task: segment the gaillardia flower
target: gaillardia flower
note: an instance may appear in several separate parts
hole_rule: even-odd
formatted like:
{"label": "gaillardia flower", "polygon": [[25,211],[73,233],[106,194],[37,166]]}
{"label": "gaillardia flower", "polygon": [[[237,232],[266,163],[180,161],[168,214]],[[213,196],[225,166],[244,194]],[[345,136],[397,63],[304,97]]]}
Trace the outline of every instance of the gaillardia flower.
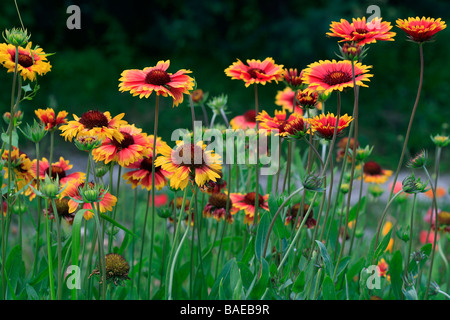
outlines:
{"label": "gaillardia flower", "polygon": [[381,22],[382,18],[376,17],[369,22],[364,18],[353,18],[351,23],[344,19],[339,22],[332,22],[330,26],[330,32],[326,33],[329,37],[339,37],[343,39],[339,42],[343,41],[356,42],[360,45],[371,43],[382,40],[383,41],[394,41],[395,32],[388,32],[392,27],[389,22]]}
{"label": "gaillardia flower", "polygon": [[151,146],[150,142],[145,133],[142,133],[141,129],[137,128],[133,125],[124,125],[119,127],[118,131],[122,134],[123,138],[120,142],[113,137],[112,139],[106,137],[102,144],[102,145],[92,151],[92,156],[95,161],[103,161],[107,164],[112,161],[116,162],[121,166],[126,166],[143,158],[145,154],[147,154]]}
{"label": "gaillardia flower", "polygon": [[303,83],[302,79],[303,73],[303,69],[299,74],[296,68],[295,69],[289,68],[291,69],[285,69],[284,74],[284,81],[287,85],[290,88],[296,90],[296,89],[300,89],[304,86]]}
{"label": "gaillardia flower", "polygon": [[[31,169],[32,165],[32,162],[26,154],[17,148],[13,146],[11,154],[11,167],[14,173],[14,178],[17,183],[17,189],[20,190],[25,187],[28,183],[34,179],[33,174]],[[35,196],[30,187],[25,192],[25,196],[30,196],[30,201]],[[2,155],[2,160],[8,161],[9,157],[9,150],[5,150]],[[8,169],[8,165],[4,165],[3,169],[4,171],[4,178],[7,179],[9,173]]]}
{"label": "gaillardia flower", "polygon": [[49,131],[50,130],[55,129],[60,125],[67,123],[66,115],[67,117],[68,113],[65,111],[61,111],[56,115],[55,111],[51,108],[46,108],[48,109],[41,109],[35,110],[35,114],[39,119],[45,126],[45,129]]}
{"label": "gaillardia flower", "polygon": [[[148,190],[152,190],[152,168],[153,160],[152,162],[153,150],[153,134],[148,139],[152,141],[150,147],[144,155],[144,157],[126,166],[128,168],[132,170],[124,174],[123,178],[128,181],[126,182],[131,184],[133,189],[134,188],[139,185],[140,185],[142,189],[146,188]],[[160,191],[167,183],[167,178],[169,178],[172,174],[158,166],[155,165],[155,188]],[[157,146],[155,152],[156,158],[159,153],[159,148],[163,145],[168,147],[166,143],[161,141],[161,140],[158,136],[157,141]]]}
{"label": "gaillardia flower", "polygon": [[[130,279],[128,275],[130,268],[128,263],[125,258],[118,254],[114,253],[110,253],[105,256],[105,259],[106,281],[112,283],[116,286],[120,285],[126,280]],[[93,272],[89,275],[89,279],[93,275],[97,275],[101,276],[101,272],[99,267],[97,265],[97,269],[93,270]],[[103,279],[100,279],[99,284],[103,284]]]}
{"label": "gaillardia flower", "polygon": [[228,195],[225,193],[213,193],[210,197],[203,211],[204,216],[208,217],[212,217],[218,221],[225,219],[229,223],[233,223],[233,215],[237,213],[240,210],[234,206],[230,196],[228,207],[229,209],[229,213],[226,212],[228,199]]}
{"label": "gaillardia flower", "polygon": [[123,125],[127,124],[126,120],[121,120],[125,114],[123,112],[112,119],[109,111],[103,113],[96,110],[91,110],[82,114],[80,118],[74,114],[73,116],[75,120],[70,121],[66,124],[61,126],[60,129],[62,131],[61,135],[67,140],[72,141],[73,138],[80,135],[87,136],[95,136],[100,139],[106,139],[104,138],[115,139],[120,142],[125,137],[119,132],[118,128]]}
{"label": "gaillardia flower", "polygon": [[[308,85],[307,91],[323,91],[324,95],[336,90],[343,91],[344,88],[349,87],[353,87],[353,83],[352,62],[348,60],[338,61],[333,59],[332,61],[328,60],[316,62],[309,65],[304,71],[303,81]],[[354,64],[355,84],[359,86],[369,87],[362,81],[369,81],[369,78],[373,76],[372,74],[368,74],[368,69],[372,66],[365,66],[358,62]]]}
{"label": "gaillardia flower", "polygon": [[[82,180],[74,180],[73,182],[68,184],[67,186],[62,192],[60,196],[62,198],[66,196],[70,198],[68,203],[69,207],[69,213],[75,212],[78,208],[80,203],[83,199],[83,197],[81,193],[83,188],[85,187],[85,182]],[[100,190],[99,198],[102,200],[98,202],[100,213],[103,213],[108,211],[112,211],[112,208],[116,205],[117,199],[116,197],[105,190],[101,189]],[[87,221],[92,218],[94,214],[93,209],[91,203],[83,203],[82,209],[89,209],[84,213],[84,217]],[[94,189],[96,185],[92,182],[89,182],[89,188]]]}
{"label": "gaillardia flower", "polygon": [[[303,114],[303,110],[296,99],[296,91],[292,90],[290,87],[286,87],[283,91],[278,91],[276,96],[275,99],[275,104],[282,107],[283,110],[286,110],[290,112],[294,112],[298,113]],[[295,108],[293,108],[294,104],[294,100],[295,102]]]}
{"label": "gaillardia flower", "polygon": [[251,60],[247,60],[247,65],[238,59],[238,61],[233,63],[232,65],[225,70],[225,74],[233,79],[244,80],[246,88],[252,84],[260,84],[264,85],[273,81],[277,82],[283,79],[284,72],[283,65],[277,65],[272,58],[267,58],[263,61],[253,59]]}
{"label": "gaillardia flower", "polygon": [[[17,72],[25,79],[32,81],[36,80],[36,74],[43,75],[50,71],[51,67],[50,63],[47,60],[46,55],[42,48],[32,49],[31,48],[32,43],[30,41],[25,48],[21,47],[18,47],[18,61]],[[15,72],[16,47],[10,44],[2,43],[0,46],[0,63],[10,72]]]}
{"label": "gaillardia flower", "polygon": [[156,66],[144,68],[143,70],[133,69],[123,71],[120,78],[119,91],[123,92],[128,91],[134,96],[144,97],[147,98],[154,92],[165,97],[169,96],[173,98],[174,106],[176,106],[183,102],[183,94],[188,94],[194,87],[194,79],[186,74],[192,72],[189,70],[182,69],[173,74],[166,72],[170,65],[170,60],[166,61],[159,61]]}
{"label": "gaillardia flower", "polygon": [[[336,126],[337,118],[333,113],[327,113],[327,115],[321,114],[313,118],[307,119],[311,127],[315,134],[319,135],[321,138],[331,140],[333,137],[334,131]],[[339,120],[336,135],[339,136],[343,130],[347,127],[353,119],[352,117],[346,114],[339,117]]]}
{"label": "gaillardia flower", "polygon": [[207,181],[211,180],[215,181],[222,176],[220,174],[222,168],[220,156],[214,153],[213,150],[205,150],[206,146],[201,140],[195,144],[191,143],[186,144],[180,140],[174,149],[172,149],[167,145],[163,145],[160,149],[161,156],[156,159],[155,165],[172,174],[170,178],[170,187],[177,189],[184,189],[190,180],[194,182],[201,188]]}
{"label": "gaillardia flower", "polygon": [[447,27],[445,22],[440,19],[429,18],[421,17],[423,18],[415,17],[417,18],[410,17],[407,19],[398,19],[396,22],[398,27],[408,34],[408,38],[412,41],[420,43],[432,40],[433,36],[438,32],[441,31]]}
{"label": "gaillardia flower", "polygon": [[[290,224],[294,225],[295,221],[297,220],[296,228],[298,228],[305,217],[310,207],[308,204],[304,204],[303,211],[302,213],[301,211],[301,216],[297,218],[298,214],[299,213],[301,204],[297,202],[293,207],[288,209],[286,216],[285,225],[289,225]],[[317,223],[315,219],[313,217],[313,210],[311,209],[308,214],[306,218],[305,225],[308,229],[315,227],[316,223]]]}
{"label": "gaillardia flower", "polygon": [[[246,194],[236,193],[231,193],[230,198],[234,205],[238,210],[242,210],[245,212],[245,216],[244,223],[253,223],[255,210],[256,194],[255,192],[251,192]],[[269,211],[268,202],[269,194],[265,195],[258,194],[258,208],[266,211]]]}
{"label": "gaillardia flower", "polygon": [[364,182],[369,183],[374,183],[381,184],[385,183],[392,174],[392,171],[383,169],[382,168],[379,164],[374,161],[369,161],[364,164],[363,171],[363,176]]}
{"label": "gaillardia flower", "polygon": [[282,136],[286,136],[290,133],[286,130],[286,126],[293,123],[298,119],[299,115],[301,118],[301,115],[297,113],[292,113],[288,118],[285,110],[280,111],[275,109],[275,117],[270,117],[267,112],[263,110],[256,118],[260,123],[260,128],[268,130],[266,133],[270,132],[269,130],[273,130],[278,131],[278,135]]}
{"label": "gaillardia flower", "polygon": [[[85,173],[81,172],[67,173],[74,166],[69,163],[69,160],[65,160],[61,156],[58,162],[52,163],[51,168],[51,178],[54,179],[58,178],[60,185],[63,186],[67,183],[73,180],[79,181],[85,179]],[[45,179],[45,176],[50,174],[50,165],[47,159],[44,156],[39,162],[39,179]],[[34,178],[37,178],[37,160],[33,160],[31,168],[32,173]]]}
{"label": "gaillardia flower", "polygon": [[250,129],[254,129],[256,126],[257,121],[256,120],[256,111],[252,109],[252,110],[247,111],[242,115],[237,116],[232,119],[231,118],[230,125],[233,130],[241,129],[243,130]]}

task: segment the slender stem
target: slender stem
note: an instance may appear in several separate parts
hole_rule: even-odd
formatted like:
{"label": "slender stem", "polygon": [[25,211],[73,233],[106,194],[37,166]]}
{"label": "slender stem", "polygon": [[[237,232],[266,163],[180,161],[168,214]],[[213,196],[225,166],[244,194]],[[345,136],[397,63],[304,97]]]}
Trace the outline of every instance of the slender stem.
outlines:
{"label": "slender stem", "polygon": [[[96,223],[97,234],[99,250],[99,266],[101,269],[101,296],[105,301],[106,299],[106,279],[107,281],[106,273],[106,269],[104,247],[104,239],[102,235],[101,227],[99,219],[99,207],[98,209],[99,204],[98,202],[93,203],[95,202],[91,203],[91,205],[94,210],[94,216]],[[100,292],[100,287],[99,289],[99,294]]]}
{"label": "slender stem", "polygon": [[[140,289],[141,283],[140,279],[141,279],[142,264],[143,258],[143,254],[145,239],[146,228],[147,222],[148,214],[150,203],[150,198],[151,192],[149,189],[146,204],[146,208],[145,212],[144,221],[142,232],[140,249],[139,262],[138,274],[137,281],[137,292],[138,298],[139,300]],[[151,268],[151,266],[148,267]],[[150,269],[149,272],[150,274]]]}
{"label": "slender stem", "polygon": [[408,249],[408,253],[406,258],[405,275],[405,276],[408,274],[409,264],[410,259],[412,250],[413,234],[414,213],[416,198],[417,194],[414,194],[412,208],[411,212],[410,229],[410,236]]}
{"label": "slender stem", "polygon": [[[432,271],[434,263],[435,254],[437,241],[438,229],[438,211],[436,193],[436,189],[433,185],[433,183],[430,183],[432,190],[433,195],[433,199],[435,218],[435,228],[432,251],[431,258],[431,262],[428,277],[424,300],[427,300],[430,286],[431,282]],[[429,180],[432,181],[431,177],[428,171],[425,166],[423,168]],[[433,220],[430,217],[431,221]]]}
{"label": "slender stem", "polygon": [[57,260],[58,264],[57,269],[57,299],[61,301],[62,295],[62,281],[63,283],[62,274],[62,252],[61,231],[61,222],[60,217],[58,213],[54,199],[51,199],[51,203],[54,214],[54,218],[56,222],[57,232],[57,256],[58,254]]}
{"label": "slender stem", "polygon": [[412,111],[404,142],[401,154],[396,171],[392,185],[390,193],[389,200],[391,198],[394,191],[394,188],[401,168],[403,163],[403,159],[407,148],[408,141],[414,118],[418,104],[421,92],[423,81],[424,66],[423,49],[423,44],[419,43],[420,66],[420,70],[419,83],[418,89],[415,102]]}
{"label": "slender stem", "polygon": [[[54,282],[53,265],[53,261],[51,249],[51,241],[49,227],[49,217],[47,214],[46,221],[46,225],[47,245],[48,256],[49,282],[50,290],[51,300],[55,300],[55,289]],[[46,213],[48,208],[48,203],[46,200]]]}
{"label": "slender stem", "polygon": [[[41,205],[42,205],[41,201],[41,197],[37,194],[38,218],[36,234],[36,245],[34,259],[33,266],[33,270],[32,274],[34,275],[36,273],[37,269],[39,249],[40,239],[40,232],[41,220],[42,210]],[[35,143],[36,149],[36,159],[37,163],[36,168],[37,173],[36,174],[36,180],[37,190],[40,191],[40,181],[39,174],[40,176],[39,165],[40,160],[39,149],[39,142]]]}
{"label": "slender stem", "polygon": [[[259,147],[260,149],[259,142],[259,126],[257,121],[256,124],[255,128],[256,132],[256,146],[257,162],[255,166],[255,183],[256,181],[255,190],[255,205],[254,216],[254,220],[258,221],[259,196],[259,156],[260,152]],[[258,115],[259,113],[258,96],[257,85],[255,82],[254,86],[255,90],[255,114]]]}

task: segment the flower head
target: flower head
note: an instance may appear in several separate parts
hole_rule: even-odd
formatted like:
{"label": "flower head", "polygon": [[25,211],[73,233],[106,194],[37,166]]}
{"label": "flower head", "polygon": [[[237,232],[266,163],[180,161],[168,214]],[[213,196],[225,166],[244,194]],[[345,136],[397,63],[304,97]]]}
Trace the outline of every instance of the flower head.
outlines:
{"label": "flower head", "polygon": [[[252,224],[254,220],[255,207],[256,203],[256,192],[251,192],[246,194],[236,193],[231,193],[230,198],[234,205],[238,210],[242,210],[245,212],[245,216],[244,223]],[[258,208],[269,212],[268,201],[269,195],[264,195],[258,194]]]}
{"label": "flower head", "polygon": [[[80,203],[82,203],[82,208],[88,210],[84,213],[84,217],[87,221],[93,217],[94,213],[91,203],[87,200],[100,200],[98,202],[100,213],[103,213],[108,211],[112,211],[112,208],[116,205],[117,199],[114,195],[112,195],[100,186],[96,186],[93,182],[89,182],[85,189],[85,182],[82,180],[78,180],[68,183],[67,187],[61,192],[61,197],[69,197],[70,199],[68,203],[69,207],[69,213],[75,212],[78,208]],[[91,191],[88,193],[85,191]]]}
{"label": "flower head", "polygon": [[293,113],[288,118],[285,110],[280,111],[275,109],[275,117],[270,117],[266,111],[262,111],[255,119],[260,122],[260,128],[268,130],[273,130],[278,131],[278,135],[282,136],[286,136],[289,134],[286,130],[286,126],[296,120],[301,115]]}
{"label": "flower head", "polygon": [[[296,91],[295,91],[290,87],[286,87],[283,91],[278,91],[276,96],[275,99],[275,104],[282,107],[283,110],[288,110],[286,111],[293,112],[303,114],[303,111],[301,107],[296,99]],[[293,107],[295,102],[295,108]]]}
{"label": "flower head", "polygon": [[410,17],[407,19],[398,19],[396,22],[398,27],[408,34],[408,38],[412,41],[419,43],[421,43],[432,40],[433,36],[438,32],[441,31],[447,27],[444,21],[439,18],[438,19],[421,17],[423,18],[415,17],[417,18]]}
{"label": "flower head", "polygon": [[[131,279],[128,276],[130,268],[128,262],[121,255],[114,253],[109,253],[105,257],[106,281],[111,282],[116,286],[122,284],[123,281]],[[101,275],[100,267],[96,266],[98,267],[90,274],[89,279],[93,275]],[[101,278],[99,282],[100,284],[104,281]]]}
{"label": "flower head", "polygon": [[191,71],[189,70],[182,69],[173,74],[166,72],[170,65],[170,60],[165,61],[159,61],[155,67],[147,67],[142,70],[134,69],[123,71],[120,78],[119,91],[123,92],[128,91],[134,96],[144,97],[147,98],[154,92],[165,97],[170,96],[173,100],[173,106],[176,106],[183,102],[183,94],[188,94],[194,87],[194,79],[186,74],[191,73]]}
{"label": "flower head", "polygon": [[84,113],[79,117],[74,114],[74,120],[69,121],[67,124],[61,126],[60,129],[62,131],[61,136],[70,141],[75,137],[81,136],[94,136],[101,140],[106,138],[120,140],[124,139],[123,135],[119,132],[118,128],[123,125],[127,124],[126,120],[122,120],[124,113],[122,113],[113,118],[108,111],[103,113],[96,110],[91,110]]}
{"label": "flower head", "polygon": [[303,73],[303,69],[299,74],[297,70],[298,69],[289,68],[291,69],[285,69],[284,72],[284,81],[288,87],[292,90],[301,89],[305,86],[302,79]]}
{"label": "flower head", "polygon": [[288,209],[286,216],[285,225],[289,225],[290,224],[294,225],[295,221],[297,220],[296,228],[298,228],[308,212],[307,218],[306,216],[305,226],[309,229],[313,228],[315,227],[317,222],[316,221],[313,217],[313,212],[312,207],[310,210],[310,205],[306,204],[304,204],[303,209],[301,212],[301,216],[297,218],[298,214],[300,210],[300,203],[295,204],[295,205]]}
{"label": "flower head", "polygon": [[[144,153],[142,158],[126,166],[127,169],[133,169],[122,176],[127,182],[131,184],[133,189],[134,188],[139,185],[140,185],[142,189],[146,188],[147,190],[151,190],[152,186],[153,142],[153,135],[149,137],[150,142],[151,140],[150,148]],[[161,168],[163,167],[155,166],[155,188],[160,191],[167,183],[167,179],[173,174]],[[167,144],[158,137],[156,145],[155,155],[158,156],[160,147],[164,146],[168,148]]]}
{"label": "flower head", "polygon": [[272,58],[267,58],[263,61],[253,59],[251,60],[247,60],[247,65],[238,59],[238,61],[233,63],[232,65],[225,70],[225,74],[233,79],[244,80],[246,88],[252,84],[260,84],[264,85],[273,81],[277,82],[283,79],[284,70],[283,69],[283,65],[277,65]]}
{"label": "flower head", "polygon": [[[309,65],[304,71],[303,81],[308,85],[307,91],[323,91],[324,95],[334,91],[343,91],[344,88],[349,87],[353,87],[353,79],[352,62],[348,60],[340,61],[332,60],[333,61],[328,60],[316,62]],[[358,62],[354,64],[355,81],[356,85],[367,87],[367,85],[362,81],[368,81],[373,75],[367,73],[371,66],[365,66]]]}
{"label": "flower head", "polygon": [[330,31],[326,34],[331,37],[338,37],[343,39],[339,41],[349,41],[355,42],[362,46],[369,43],[374,43],[377,41],[394,41],[395,32],[388,32],[392,27],[389,22],[381,22],[382,18],[377,17],[368,22],[364,18],[353,18],[351,23],[344,19],[339,22],[332,22],[330,26]]}
{"label": "flower head", "polygon": [[247,111],[242,115],[237,116],[232,119],[231,118],[230,125],[233,130],[242,129],[242,130],[251,129],[255,128],[257,123],[256,118],[256,111],[253,109]]}
{"label": "flower head", "polygon": [[61,111],[56,115],[55,111],[51,108],[46,108],[48,109],[41,109],[35,110],[35,114],[44,125],[46,130],[54,130],[60,125],[67,123],[66,115],[67,117],[68,113],[65,111]]}
{"label": "flower head", "polygon": [[431,136],[431,139],[435,145],[442,148],[445,147],[450,144],[450,137],[448,136],[441,135],[437,135],[435,136]]}
{"label": "flower head", "polygon": [[186,143],[179,141],[173,150],[167,145],[162,146],[160,149],[161,156],[156,159],[155,165],[171,173],[170,182],[170,187],[177,189],[184,189],[187,185],[189,181],[194,181],[200,188],[209,180],[215,181],[222,176],[219,175],[222,168],[220,157],[211,150],[206,150],[206,145],[201,141],[195,143]]}
{"label": "flower head", "polygon": [[[18,51],[18,55],[17,60],[18,60],[17,71],[23,78],[35,82],[37,74],[41,76],[50,71],[51,67],[50,63],[47,60],[47,54],[40,48],[31,49],[32,44],[30,41],[24,49],[22,46],[17,47]],[[15,72],[16,47],[11,44],[2,43],[0,46],[0,62],[9,72]]]}
{"label": "flower head", "polygon": [[369,161],[364,164],[363,169],[363,176],[364,182],[368,183],[372,183],[381,184],[385,183],[392,174],[393,172],[390,170],[383,169],[377,162],[373,161]]}
{"label": "flower head", "polygon": [[424,150],[422,150],[412,158],[410,159],[406,165],[409,168],[417,169],[418,168],[422,168],[426,166],[427,162],[427,152]]}
{"label": "flower head", "polygon": [[[230,196],[228,200],[228,194],[224,193],[213,193],[210,197],[202,213],[207,217],[212,217],[218,221],[225,219],[228,223],[232,223],[234,219],[233,220],[233,215],[237,213],[240,210],[234,206]],[[227,214],[227,205],[229,210]]]}
{"label": "flower head", "polygon": [[[68,171],[72,169],[73,165],[67,160],[60,156],[59,161],[58,161],[51,164],[51,174],[50,178],[54,180],[58,179],[60,184],[60,185],[64,186],[65,184],[74,180],[79,181],[85,178],[85,172],[77,172],[69,173]],[[44,156],[39,162],[39,177],[37,177],[37,160],[33,160],[31,168],[32,173],[34,178],[44,179],[48,175],[50,174],[50,165],[47,159]]]}
{"label": "flower head", "polygon": [[377,267],[378,271],[378,275],[384,277],[386,277],[388,268],[388,264],[386,262],[384,258],[382,258],[378,263]]}
{"label": "flower head", "polygon": [[336,135],[338,136],[342,133],[345,128],[349,126],[350,122],[354,119],[346,114],[339,117],[339,121],[337,122],[337,118],[333,113],[328,112],[327,115],[321,114],[313,118],[307,119],[312,128],[317,135],[324,139],[331,140],[333,137],[336,125],[338,123]]}
{"label": "flower head", "polygon": [[123,137],[123,139],[119,141],[113,137],[112,139],[106,137],[102,144],[102,145],[92,151],[92,156],[95,161],[102,161],[106,164],[112,161],[117,163],[122,166],[126,166],[143,158],[151,147],[150,141],[145,133],[142,133],[141,129],[137,128],[133,125],[124,125],[119,127],[119,131]]}

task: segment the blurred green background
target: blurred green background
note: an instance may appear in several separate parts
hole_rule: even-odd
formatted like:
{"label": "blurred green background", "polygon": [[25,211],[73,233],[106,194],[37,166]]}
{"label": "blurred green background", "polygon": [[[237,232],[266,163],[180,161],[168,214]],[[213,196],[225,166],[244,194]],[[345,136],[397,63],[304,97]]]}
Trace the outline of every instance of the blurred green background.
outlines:
{"label": "blurred green background", "polygon": [[[118,92],[119,77],[123,70],[153,66],[160,60],[170,59],[171,65],[168,71],[173,73],[182,68],[191,70],[200,88],[209,93],[210,98],[224,93],[228,95],[230,118],[254,107],[254,91],[245,87],[242,81],[230,80],[223,71],[236,60],[273,58],[277,64],[300,69],[315,61],[336,58],[337,39],[325,36],[331,22],[371,15],[365,11],[369,5],[379,5],[383,19],[394,26],[391,31],[397,32],[394,42],[378,42],[370,46],[369,54],[363,63],[373,66],[370,87],[360,89],[360,143],[375,145],[373,159],[395,170],[402,144],[397,137],[405,134],[417,90],[419,73],[419,52],[417,44],[406,41],[405,33],[395,26],[395,19],[413,16],[428,16],[449,21],[450,1],[407,2],[391,1],[251,1],[187,0],[157,1],[47,1],[17,0],[25,27],[31,32],[33,44],[38,44],[48,53],[57,53],[49,58],[53,71],[38,79],[41,89],[33,101],[22,103],[27,122],[34,117],[34,108],[53,107],[79,115],[90,109],[109,110],[113,116],[122,112],[126,113],[125,119],[149,133],[153,132],[154,96],[141,100],[129,94]],[[434,148],[429,136],[442,132],[442,125],[450,119],[449,97],[450,69],[447,56],[450,49],[450,30],[446,29],[437,35],[436,41],[424,46],[425,68],[423,89],[409,144],[411,154],[425,147],[432,155]],[[187,103],[173,109],[170,99],[162,99],[159,132],[166,141],[170,141],[170,133],[177,128],[191,126],[191,116]],[[274,114],[276,92],[285,88],[283,82],[260,87],[260,108]],[[0,26],[2,30],[20,25],[13,0],[4,0],[1,4]],[[0,72],[0,106],[2,113],[9,110],[12,73]],[[70,30],[66,27],[67,7],[74,4],[81,8],[81,30]],[[352,113],[353,93],[350,89],[343,97],[343,112]],[[335,111],[335,96],[327,104],[327,110]],[[442,162],[445,166],[448,157],[444,151]],[[61,148],[74,148],[68,144],[63,144]],[[201,118],[201,110],[197,108],[197,117]]]}

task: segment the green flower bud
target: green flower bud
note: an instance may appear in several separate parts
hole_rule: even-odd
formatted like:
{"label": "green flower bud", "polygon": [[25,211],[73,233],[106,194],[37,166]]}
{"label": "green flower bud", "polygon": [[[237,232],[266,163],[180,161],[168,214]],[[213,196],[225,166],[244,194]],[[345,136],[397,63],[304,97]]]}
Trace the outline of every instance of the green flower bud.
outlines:
{"label": "green flower bud", "polygon": [[[363,149],[359,147],[357,148],[355,157],[356,161],[365,161],[371,154],[373,150],[373,146],[371,147],[367,146]],[[348,150],[351,151],[353,150]]]}
{"label": "green flower bud", "polygon": [[381,196],[384,192],[385,191],[380,185],[376,184],[370,184],[369,187],[369,193],[375,198],[377,198]]}
{"label": "green flower bud", "polygon": [[350,186],[348,185],[350,184],[346,183],[341,185],[341,189],[340,189],[343,194],[347,194],[349,191]]}
{"label": "green flower bud", "polygon": [[407,226],[405,229],[402,227],[398,228],[396,232],[397,237],[404,242],[408,242],[410,238],[409,233],[410,235],[409,229],[411,227]]}
{"label": "green flower bud", "polygon": [[31,36],[31,33],[29,36],[26,29],[24,30],[20,28],[14,28],[10,30],[6,29],[3,34],[3,37],[7,43],[12,45],[16,47],[22,46],[22,47],[26,45],[29,40]]}
{"label": "green flower bud", "polygon": [[57,197],[60,192],[59,180],[57,176],[56,180],[52,180],[47,174],[43,182],[41,182],[40,191],[41,196],[42,196],[46,198],[53,199]]}
{"label": "green flower bud", "polygon": [[323,179],[313,174],[308,174],[304,180],[303,185],[306,190],[315,191],[323,191],[323,188],[321,188],[323,181]]}
{"label": "green flower bud", "polygon": [[415,157],[411,158],[406,165],[409,169],[410,168],[416,169],[425,167],[427,163],[427,152],[424,150],[422,150],[422,151],[415,155]]}
{"label": "green flower bud", "polygon": [[221,112],[221,110],[226,111],[227,107],[227,102],[228,98],[227,95],[222,94],[221,96],[213,97],[211,101],[206,104],[212,109],[215,114],[220,114]]}
{"label": "green flower bud", "polygon": [[413,194],[416,193],[423,193],[429,190],[430,189],[426,189],[428,182],[424,183],[421,181],[420,176],[417,180],[414,175],[415,174],[411,174],[411,175],[405,178],[402,183],[402,187],[404,192]]}
{"label": "green flower bud", "polygon": [[448,146],[446,145],[450,144],[450,138],[449,136],[437,135],[433,137],[433,136],[430,137],[434,144],[437,146],[442,148]]}
{"label": "green flower bud", "polygon": [[82,151],[87,151],[89,152],[98,147],[102,144],[102,140],[97,138],[98,137],[83,135],[79,135],[75,140],[74,138],[74,143],[77,148]]}
{"label": "green flower bud", "polygon": [[39,143],[47,133],[47,130],[45,130],[45,126],[43,124],[39,123],[35,120],[34,121],[33,126],[28,125],[27,123],[27,127],[23,130],[19,128],[26,138],[34,143]]}

